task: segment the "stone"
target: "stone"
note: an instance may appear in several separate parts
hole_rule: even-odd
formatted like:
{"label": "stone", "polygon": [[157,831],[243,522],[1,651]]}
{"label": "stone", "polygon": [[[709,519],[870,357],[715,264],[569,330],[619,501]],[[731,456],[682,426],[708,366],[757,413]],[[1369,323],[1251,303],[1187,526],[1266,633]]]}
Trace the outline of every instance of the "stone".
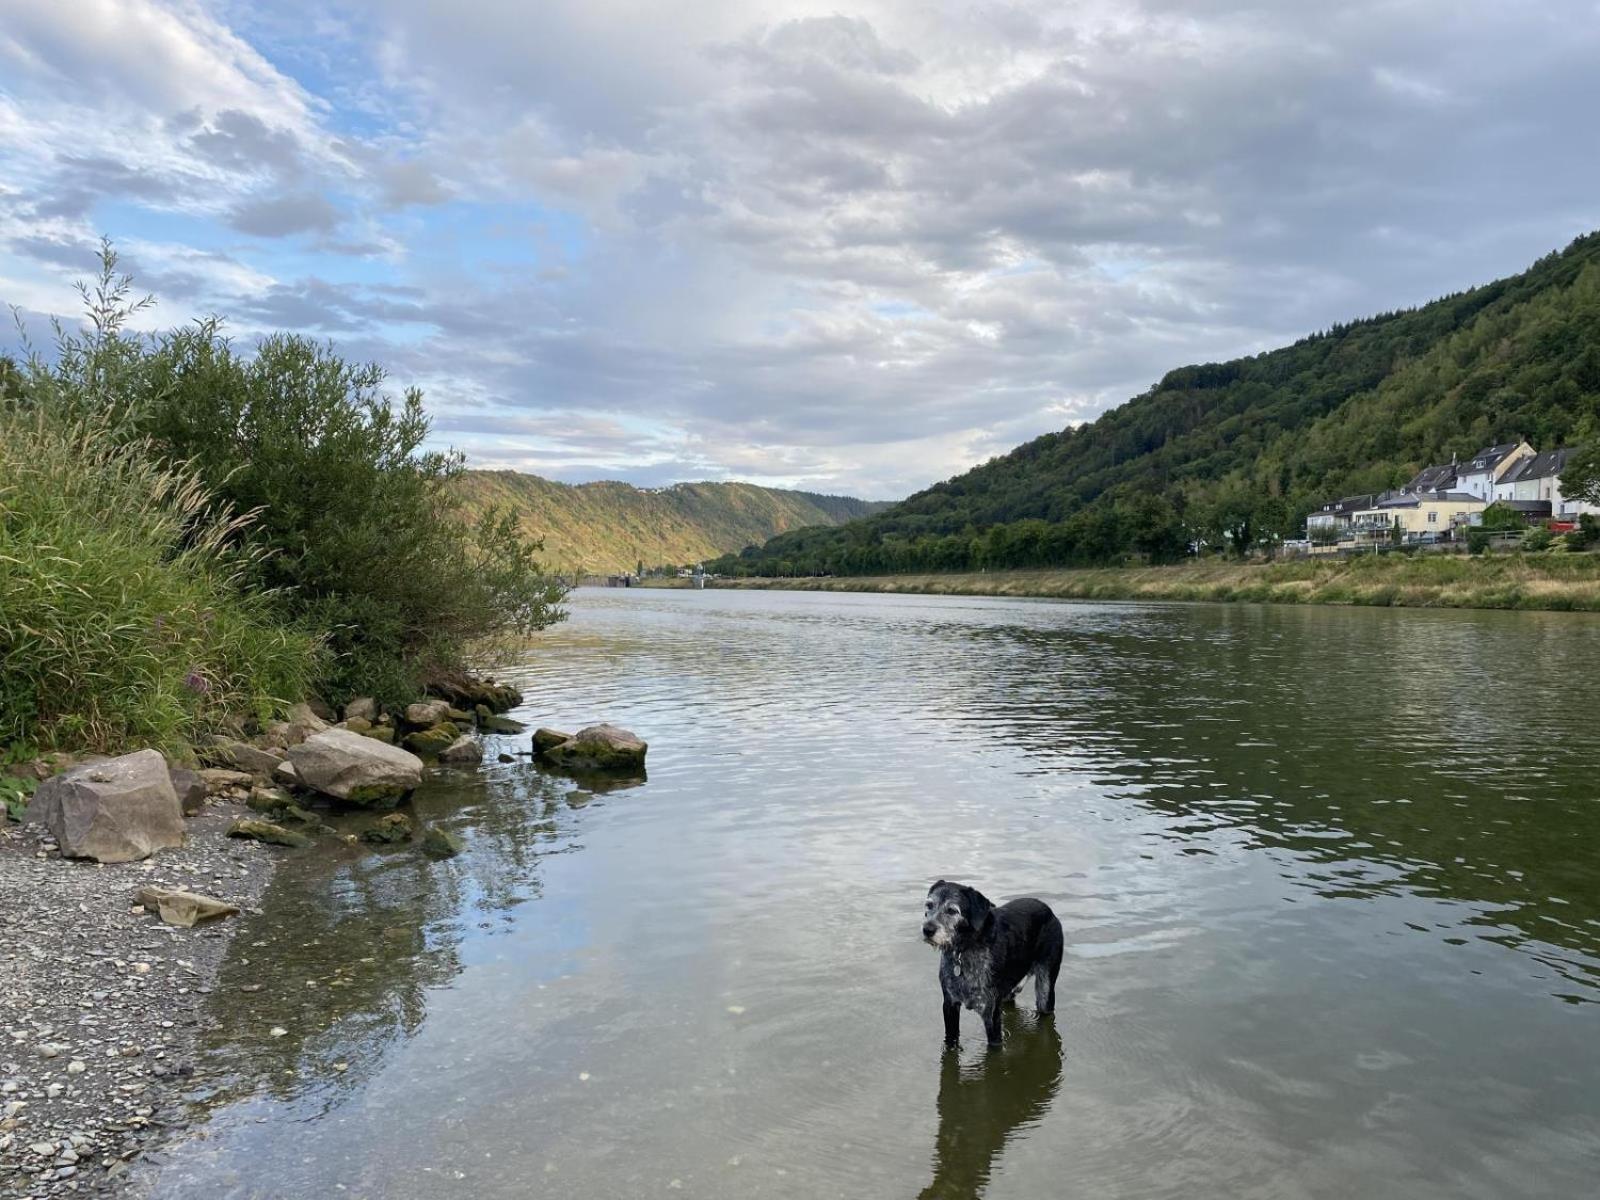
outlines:
{"label": "stone", "polygon": [[197,815],[201,810],[208,792],[208,785],[199,773],[182,767],[169,768],[169,777],[179,798],[181,811],[185,817]]}
{"label": "stone", "polygon": [[368,733],[373,727],[371,721],[361,717],[352,717],[346,719],[342,724],[343,728],[359,733]]}
{"label": "stone", "polygon": [[453,723],[445,722],[430,728],[416,731],[407,735],[404,740],[404,746],[413,753],[426,758],[437,757],[456,742],[461,735],[459,730]]}
{"label": "stone", "polygon": [[516,756],[511,754],[502,752],[497,755],[497,761],[500,763],[514,763],[516,760]]}
{"label": "stone", "polygon": [[255,778],[251,773],[224,768],[205,768],[198,772],[206,787],[208,795],[214,795],[237,788],[247,789],[252,786]]}
{"label": "stone", "polygon": [[302,785],[297,771],[292,761],[286,759],[273,770],[272,780],[279,785],[286,788],[297,788]]}
{"label": "stone", "polygon": [[413,835],[414,827],[410,817],[402,813],[392,813],[383,817],[374,825],[362,831],[361,839],[370,843],[387,844],[409,841]]}
{"label": "stone", "polygon": [[462,735],[438,754],[439,762],[457,765],[473,765],[481,762],[483,758],[483,747],[478,740],[469,735]]}
{"label": "stone", "polygon": [[435,825],[430,825],[425,829],[421,843],[421,850],[430,857],[439,858],[453,857],[461,853],[465,847],[463,839],[459,835]]}
{"label": "stone", "polygon": [[285,744],[289,746],[300,744],[308,737],[327,729],[331,726],[305,702],[291,706],[288,712],[288,727],[284,740]]}
{"label": "stone", "polygon": [[522,704],[523,696],[516,688],[496,683],[492,678],[476,679],[457,673],[441,673],[430,679],[426,688],[429,694],[445,699],[460,708],[471,709],[481,703],[494,712],[502,712]]}
{"label": "stone", "polygon": [[182,846],[184,839],[183,811],[163,756],[157,750],[149,749],[100,762],[83,764],[45,781],[38,787],[27,810],[27,818],[45,825],[66,857],[87,858],[108,864],[140,860],[163,848]]}
{"label": "stone", "polygon": [[438,725],[449,719],[451,705],[443,700],[430,700],[413,703],[407,706],[404,712],[404,718],[407,724],[421,728],[426,728]]}
{"label": "stone", "polygon": [[550,747],[542,752],[545,760],[568,770],[606,772],[643,770],[648,745],[631,732],[607,723],[584,728],[567,741]]}
{"label": "stone", "polygon": [[480,716],[479,721],[480,728],[487,732],[503,734],[519,734],[526,731],[527,725],[510,718],[493,714]]}
{"label": "stone", "polygon": [[541,755],[547,750],[572,740],[572,734],[545,727],[540,727],[533,732],[532,743],[535,755]]}
{"label": "stone", "polygon": [[148,908],[155,908],[165,923],[189,929],[200,921],[236,915],[240,911],[237,906],[205,895],[182,890],[150,886],[144,886],[136,894],[136,901]]}
{"label": "stone", "polygon": [[385,744],[393,744],[396,730],[390,725],[378,725],[364,731],[359,731],[362,735]]}
{"label": "stone", "polygon": [[221,767],[265,777],[270,776],[278,764],[284,759],[286,751],[257,747],[241,741],[222,739],[202,749],[200,755],[203,761],[214,767]]}
{"label": "stone", "polygon": [[251,840],[293,848],[301,848],[310,845],[311,839],[305,835],[264,820],[241,819],[234,822],[227,830],[227,837]]}
{"label": "stone", "polygon": [[330,723],[338,718],[329,704],[317,697],[311,697],[305,703],[310,712],[326,723]]}
{"label": "stone", "polygon": [[376,700],[371,697],[358,697],[348,702],[344,707],[343,714],[346,721],[350,721],[360,719],[372,723],[376,721],[378,713],[378,706]]}
{"label": "stone", "polygon": [[251,789],[246,805],[252,810],[259,813],[273,813],[290,806],[292,802],[288,794],[279,788],[256,786]]}
{"label": "stone", "polygon": [[419,785],[423,767],[420,759],[404,750],[347,730],[331,728],[309,738],[289,751],[291,760],[303,786],[335,798],[360,805],[390,806]]}

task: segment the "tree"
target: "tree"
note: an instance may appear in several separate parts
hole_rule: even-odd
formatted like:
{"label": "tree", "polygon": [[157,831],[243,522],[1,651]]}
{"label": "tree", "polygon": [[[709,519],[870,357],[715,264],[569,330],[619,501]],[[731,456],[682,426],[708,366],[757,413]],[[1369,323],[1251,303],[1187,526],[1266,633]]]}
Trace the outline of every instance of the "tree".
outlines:
{"label": "tree", "polygon": [[1569,454],[1565,469],[1560,477],[1561,493],[1565,499],[1600,505],[1600,436],[1577,447]]}

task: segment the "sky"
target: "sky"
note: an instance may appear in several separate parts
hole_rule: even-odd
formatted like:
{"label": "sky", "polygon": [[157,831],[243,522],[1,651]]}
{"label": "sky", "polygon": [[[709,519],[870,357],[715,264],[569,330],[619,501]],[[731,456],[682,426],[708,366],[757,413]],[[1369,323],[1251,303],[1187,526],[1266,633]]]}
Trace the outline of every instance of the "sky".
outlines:
{"label": "sky", "polygon": [[250,4],[196,0],[0,0],[0,292],[36,343],[49,341],[49,316],[77,313],[73,286],[105,234],[157,306],[139,318],[151,330],[218,313],[239,343],[282,328],[327,341],[427,394],[437,444],[461,448],[474,466],[522,469],[566,481],[730,479],[893,499],[1125,401],[1177,366],[1262,351],[1349,318],[1411,305],[1516,271],[1600,223],[1600,0],[1253,0],[965,0],[425,0]]}

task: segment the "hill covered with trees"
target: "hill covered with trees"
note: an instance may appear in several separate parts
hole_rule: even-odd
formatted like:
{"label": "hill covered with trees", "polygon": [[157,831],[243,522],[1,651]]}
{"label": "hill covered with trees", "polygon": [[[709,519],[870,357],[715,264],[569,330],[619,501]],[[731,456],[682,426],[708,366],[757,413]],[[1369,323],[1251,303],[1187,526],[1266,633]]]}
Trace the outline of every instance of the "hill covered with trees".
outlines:
{"label": "hill covered with trees", "polygon": [[1515,276],[1414,308],[1343,324],[1283,348],[1242,359],[1176,368],[1149,390],[1087,424],[1044,436],[872,516],[837,529],[800,529],[707,565],[732,575],[855,574],[1106,564],[1136,558],[1157,563],[1184,557],[1193,543],[1247,547],[1299,532],[1307,512],[1327,499],[1399,486],[1424,465],[1470,455],[1484,445],[1526,438],[1539,449],[1600,439],[1600,234],[1590,234]]}
{"label": "hill covered with trees", "polygon": [[633,571],[641,561],[651,567],[699,562],[804,526],[833,526],[880,511],[887,503],[726,482],[683,483],[660,489],[641,489],[616,480],[570,485],[519,472],[471,470],[453,482],[468,512],[494,509],[513,514],[525,536],[544,541],[543,559],[562,572],[617,573]]}

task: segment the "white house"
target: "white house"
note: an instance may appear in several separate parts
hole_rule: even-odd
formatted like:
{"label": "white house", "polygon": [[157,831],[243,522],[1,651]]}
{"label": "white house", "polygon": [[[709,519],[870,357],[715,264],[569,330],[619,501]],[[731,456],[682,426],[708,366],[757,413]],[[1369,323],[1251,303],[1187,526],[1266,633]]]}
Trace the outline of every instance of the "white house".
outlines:
{"label": "white house", "polygon": [[1488,447],[1480,451],[1470,459],[1457,464],[1455,482],[1452,490],[1473,495],[1487,503],[1496,498],[1495,487],[1519,464],[1535,456],[1535,450],[1525,441]]}
{"label": "white house", "polygon": [[1560,475],[1565,469],[1571,448],[1559,447],[1520,461],[1495,484],[1493,499],[1511,501],[1550,501],[1553,518],[1560,520],[1571,520],[1584,513],[1600,514],[1600,506],[1563,498],[1560,486]]}

